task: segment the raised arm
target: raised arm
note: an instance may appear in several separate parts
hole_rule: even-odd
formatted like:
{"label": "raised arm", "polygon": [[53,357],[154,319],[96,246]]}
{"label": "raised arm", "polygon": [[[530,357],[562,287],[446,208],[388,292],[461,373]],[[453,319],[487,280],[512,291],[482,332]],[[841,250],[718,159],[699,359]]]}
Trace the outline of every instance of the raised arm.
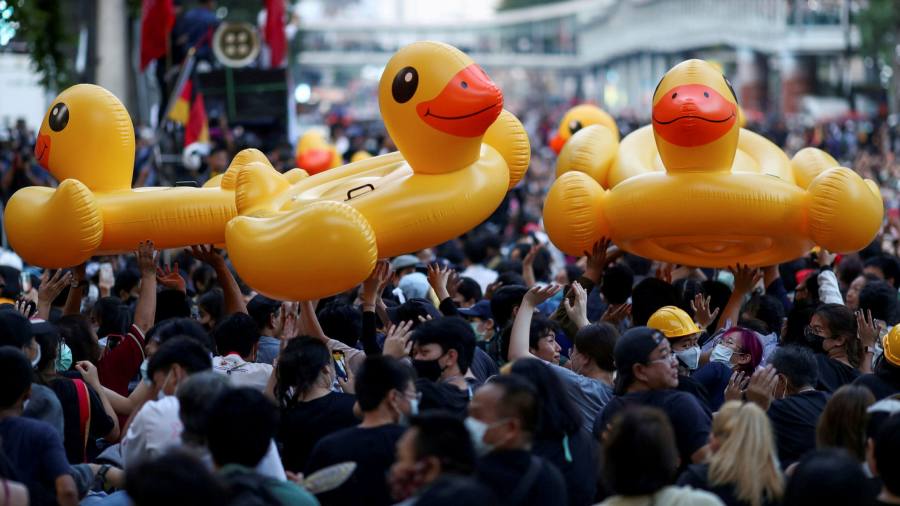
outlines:
{"label": "raised arm", "polygon": [[100,383],[96,367],[90,361],[80,361],[75,364],[75,368],[81,375],[85,382],[89,384],[96,392],[102,403],[105,412],[113,421],[113,427],[109,433],[103,437],[110,441],[114,441],[118,439],[120,432],[119,422],[118,417],[112,405],[107,397],[104,389]]}
{"label": "raised arm", "polygon": [[390,274],[390,264],[385,260],[380,260],[371,274],[363,283],[360,297],[362,301],[363,325],[361,339],[364,349],[367,355],[376,355],[381,354],[381,350],[378,346],[376,336],[377,332],[376,315],[377,303],[379,299],[380,291]]}
{"label": "raised arm", "polygon": [[86,263],[82,263],[71,270],[73,277],[70,282],[70,286],[63,312],[64,315],[75,315],[80,313],[81,309],[81,304],[85,289],[87,285],[85,272],[86,270]]}
{"label": "raised arm", "polygon": [[760,270],[751,268],[745,265],[738,265],[731,270],[734,275],[734,288],[726,306],[719,320],[718,329],[723,329],[727,325],[729,321],[734,325],[738,323],[742,304],[744,296],[752,291],[753,289],[762,278],[762,274]]}
{"label": "raised arm", "polygon": [[157,276],[156,265],[158,252],[154,248],[152,241],[140,242],[136,255],[138,267],[141,274],[141,282],[138,301],[135,308],[134,323],[143,333],[154,325],[157,297]]}
{"label": "raised arm", "polygon": [[71,272],[59,269],[51,276],[48,269],[42,273],[41,280],[41,284],[38,291],[38,297],[36,317],[45,320],[49,320],[50,313],[53,301],[57,298],[64,288],[71,283],[72,277]]}
{"label": "raised arm", "polygon": [[211,266],[215,270],[220,285],[223,291],[225,303],[225,309],[227,314],[240,313],[248,313],[240,289],[221,252],[212,245],[196,245],[191,247],[190,251],[193,256],[199,260]]}
{"label": "raised arm", "polygon": [[511,332],[508,356],[508,360],[511,361],[521,358],[537,358],[530,351],[529,343],[530,327],[534,311],[536,307],[556,294],[562,288],[558,285],[552,284],[545,287],[533,287],[529,289],[519,306],[518,311]]}

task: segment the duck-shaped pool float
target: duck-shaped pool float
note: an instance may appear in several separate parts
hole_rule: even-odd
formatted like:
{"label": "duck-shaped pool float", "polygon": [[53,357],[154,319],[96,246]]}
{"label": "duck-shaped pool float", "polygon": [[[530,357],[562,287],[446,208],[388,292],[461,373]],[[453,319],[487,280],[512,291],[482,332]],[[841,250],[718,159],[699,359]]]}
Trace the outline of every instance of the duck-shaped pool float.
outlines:
{"label": "duck-shaped pool float", "polygon": [[[772,265],[804,255],[814,244],[835,252],[856,251],[871,242],[881,225],[883,204],[876,184],[839,165],[826,153],[809,147],[791,159],[767,139],[739,127],[736,96],[724,76],[703,60],[688,60],[672,68],[660,82],[653,96],[652,124],[624,138],[616,153],[591,158],[583,154],[579,159],[588,167],[562,167],[545,201],[544,220],[550,239],[565,252],[579,256],[601,237],[609,237],[624,250],[656,260],[692,266],[723,267],[740,263],[755,266]],[[577,132],[563,150],[589,150],[595,126]]]}
{"label": "duck-shaped pool float", "polygon": [[80,84],[63,91],[53,102],[41,125],[35,148],[35,157],[60,183],[57,189],[45,187],[27,187],[15,192],[5,208],[4,223],[12,248],[29,263],[48,268],[69,267],[83,262],[95,255],[133,251],[141,241],[149,239],[160,249],[194,244],[223,242],[225,223],[236,215],[233,188],[238,167],[251,161],[269,164],[264,155],[256,150],[245,150],[237,155],[218,188],[169,187],[131,189],[134,158],[134,132],[128,111],[114,95],[99,86]]}
{"label": "duck-shaped pool float", "polygon": [[310,175],[334,168],[339,167],[343,162],[342,158],[333,145],[331,145],[319,131],[315,129],[311,129],[306,132],[300,137],[297,147],[295,160],[298,168],[306,171]]}
{"label": "duck-shaped pool float", "polygon": [[571,108],[565,113],[560,122],[556,133],[550,140],[549,144],[555,153],[559,154],[566,143],[571,137],[583,128],[593,125],[601,125],[613,132],[616,143],[618,143],[619,137],[619,133],[615,120],[607,113],[595,105],[589,104],[581,104]]}
{"label": "duck-shaped pool float", "polygon": [[379,104],[385,125],[400,151],[341,166],[307,178],[295,184],[263,164],[252,164],[237,173],[236,200],[239,215],[226,227],[226,243],[231,260],[242,279],[262,293],[282,300],[306,300],[331,295],[351,288],[369,276],[378,258],[390,257],[439,244],[468,231],[489,217],[528,168],[530,150],[527,135],[516,117],[503,110],[503,94],[482,69],[458,49],[438,42],[416,42],[399,50],[387,64],[379,85]]}

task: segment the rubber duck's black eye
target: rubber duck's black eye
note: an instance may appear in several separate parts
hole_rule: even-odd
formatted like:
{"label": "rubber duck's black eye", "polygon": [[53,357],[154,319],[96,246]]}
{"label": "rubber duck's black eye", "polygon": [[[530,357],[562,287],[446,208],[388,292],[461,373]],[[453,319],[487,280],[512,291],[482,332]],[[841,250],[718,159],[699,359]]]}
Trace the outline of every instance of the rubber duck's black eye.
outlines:
{"label": "rubber duck's black eye", "polygon": [[48,124],[51,129],[56,132],[62,131],[67,125],[69,118],[69,112],[67,106],[63,103],[56,103],[51,110],[48,119]]}
{"label": "rubber duck's black eye", "polygon": [[709,94],[708,92],[704,92],[704,96],[705,98],[709,98]]}
{"label": "rubber duck's black eye", "polygon": [[579,131],[583,127],[581,122],[577,120],[574,120],[570,122],[569,127],[571,133],[573,134]]}
{"label": "rubber duck's black eye", "polygon": [[410,100],[414,95],[417,89],[418,83],[418,74],[415,68],[411,67],[403,67],[396,75],[393,81],[392,88],[392,94],[395,101],[401,104]]}
{"label": "rubber duck's black eye", "polygon": [[468,83],[462,80],[460,84],[463,89],[467,89],[468,87]]}
{"label": "rubber duck's black eye", "polygon": [[674,93],[671,95],[671,99],[675,99],[677,97],[677,93],[678,92]]}

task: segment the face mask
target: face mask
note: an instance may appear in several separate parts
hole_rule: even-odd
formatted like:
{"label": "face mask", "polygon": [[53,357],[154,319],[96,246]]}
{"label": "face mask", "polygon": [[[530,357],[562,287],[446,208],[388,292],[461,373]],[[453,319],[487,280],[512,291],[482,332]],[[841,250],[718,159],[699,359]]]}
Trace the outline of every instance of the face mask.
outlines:
{"label": "face mask", "polygon": [[494,449],[493,445],[484,442],[483,438],[486,432],[489,428],[489,425],[481,421],[470,416],[464,420],[464,424],[470,435],[476,454],[480,457],[488,454]]}
{"label": "face mask", "polygon": [[145,383],[149,385],[152,383],[148,375],[148,369],[149,359],[145,358],[142,362],[140,366],[140,374],[142,379]]}
{"label": "face mask", "polygon": [[807,344],[812,348],[814,352],[819,353],[825,353],[824,347],[824,343],[825,337],[816,334],[809,329],[807,329],[804,334]]}
{"label": "face mask", "polygon": [[413,360],[413,366],[419,378],[426,379],[433,382],[437,382],[439,380],[443,370],[439,363],[439,359],[435,359],[433,360]]}
{"label": "face mask", "polygon": [[483,331],[479,330],[479,324],[475,322],[470,322],[470,324],[474,333],[476,337],[476,341],[484,341],[485,339],[485,334],[487,334]]}
{"label": "face mask", "polygon": [[710,357],[710,361],[715,362],[720,362],[730,366],[731,365],[730,360],[733,354],[733,350],[729,348],[722,344],[717,344],[714,348],[712,353]]}
{"label": "face mask", "polygon": [[42,352],[40,346],[35,343],[34,347],[36,350],[36,354],[34,358],[32,359],[31,364],[33,368],[37,367],[40,361],[42,356]]}
{"label": "face mask", "polygon": [[690,370],[695,370],[698,368],[701,351],[699,347],[695,346],[681,351],[676,351],[675,354],[680,361]]}
{"label": "face mask", "polygon": [[60,345],[59,354],[56,361],[56,370],[59,372],[64,372],[69,370],[71,366],[73,361],[73,357],[71,349],[65,344],[61,343]]}

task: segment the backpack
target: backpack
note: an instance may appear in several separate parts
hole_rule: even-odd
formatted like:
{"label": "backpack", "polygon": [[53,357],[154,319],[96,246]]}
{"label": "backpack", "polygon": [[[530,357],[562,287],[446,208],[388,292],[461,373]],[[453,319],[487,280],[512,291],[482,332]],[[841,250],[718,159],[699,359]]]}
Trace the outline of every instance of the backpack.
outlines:
{"label": "backpack", "polygon": [[274,496],[267,485],[272,479],[255,473],[241,473],[228,474],[227,481],[232,502],[228,503],[232,506],[283,506],[278,498]]}

